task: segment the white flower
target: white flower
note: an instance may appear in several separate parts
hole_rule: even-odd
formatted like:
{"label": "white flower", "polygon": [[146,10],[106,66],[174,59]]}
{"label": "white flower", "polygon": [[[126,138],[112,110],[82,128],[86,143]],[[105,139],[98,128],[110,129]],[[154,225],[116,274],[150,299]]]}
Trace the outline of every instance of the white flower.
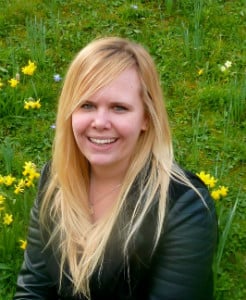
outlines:
{"label": "white flower", "polygon": [[59,74],[55,74],[53,77],[55,82],[58,82],[62,80],[61,76]]}
{"label": "white flower", "polygon": [[134,4],[133,5],[132,3],[131,8],[137,10],[138,8],[138,6]]}
{"label": "white flower", "polygon": [[226,71],[226,67],[225,66],[221,66],[220,69],[223,73],[224,72]]}
{"label": "white flower", "polygon": [[226,68],[230,68],[232,64],[232,62],[227,60],[224,65]]}

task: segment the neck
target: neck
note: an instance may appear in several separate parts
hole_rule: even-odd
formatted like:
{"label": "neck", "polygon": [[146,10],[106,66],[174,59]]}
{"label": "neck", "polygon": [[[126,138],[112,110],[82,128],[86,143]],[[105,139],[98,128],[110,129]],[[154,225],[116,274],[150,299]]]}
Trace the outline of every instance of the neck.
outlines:
{"label": "neck", "polygon": [[91,182],[98,184],[110,185],[111,184],[118,184],[122,183],[126,173],[126,170],[124,169],[114,168],[103,168],[105,167],[99,168],[95,167],[91,167],[91,172],[90,176]]}
{"label": "neck", "polygon": [[97,221],[107,213],[110,209],[117,198],[123,182],[125,174],[125,172],[113,171],[111,168],[110,171],[106,169],[102,170],[104,168],[91,168],[90,176],[89,199],[89,203],[90,211],[93,222]]}

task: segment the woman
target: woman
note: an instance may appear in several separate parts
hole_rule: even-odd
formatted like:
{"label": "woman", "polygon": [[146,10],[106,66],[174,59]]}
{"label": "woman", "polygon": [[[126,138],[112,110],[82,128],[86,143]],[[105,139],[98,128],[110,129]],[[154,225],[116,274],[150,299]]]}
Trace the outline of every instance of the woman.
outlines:
{"label": "woman", "polygon": [[183,171],[174,161],[171,137],[167,115],[155,66],[150,56],[142,46],[121,38],[105,38],[94,41],[81,50],[70,65],[59,101],[52,162],[45,166],[40,180],[38,197],[32,210],[28,241],[24,262],[18,278],[17,289],[15,299],[118,299],[208,300],[213,298],[212,262],[216,241],[216,219],[213,203],[203,183],[195,175]]}

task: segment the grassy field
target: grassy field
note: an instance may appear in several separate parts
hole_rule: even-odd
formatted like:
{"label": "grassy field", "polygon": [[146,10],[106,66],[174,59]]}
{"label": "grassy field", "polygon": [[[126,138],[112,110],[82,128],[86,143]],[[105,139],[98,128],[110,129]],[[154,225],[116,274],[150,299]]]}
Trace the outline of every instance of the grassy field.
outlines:
{"label": "grassy field", "polygon": [[[197,173],[204,171],[213,196],[218,210],[220,237],[214,266],[216,300],[246,300],[246,168],[245,164],[246,154],[246,0],[223,1],[219,0],[181,0],[117,1],[96,0],[92,1],[74,0],[69,1],[57,0],[0,0],[0,196],[0,300],[11,300],[15,289],[16,277],[22,261],[29,218],[29,212],[35,197],[38,174],[43,165],[51,156],[51,147],[54,131],[56,105],[62,82],[69,63],[74,56],[83,46],[96,37],[116,35],[129,38],[141,43],[150,51],[158,67],[172,127],[176,157],[181,165]],[[213,181],[212,175],[217,181],[213,187]]]}

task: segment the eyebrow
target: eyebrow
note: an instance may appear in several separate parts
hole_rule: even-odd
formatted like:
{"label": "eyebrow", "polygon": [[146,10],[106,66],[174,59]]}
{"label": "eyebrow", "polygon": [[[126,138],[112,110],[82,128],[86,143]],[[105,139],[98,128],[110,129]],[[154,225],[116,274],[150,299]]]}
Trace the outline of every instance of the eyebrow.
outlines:
{"label": "eyebrow", "polygon": [[122,106],[133,107],[133,105],[131,103],[125,102],[118,100],[120,101],[113,101],[109,103],[112,105],[117,105]]}
{"label": "eyebrow", "polygon": [[[110,100],[109,105],[113,106],[111,105],[125,106],[129,108],[133,108],[133,105],[131,103],[122,101],[120,100],[114,100],[111,102]],[[96,104],[99,102],[93,100],[87,99],[88,100],[84,100],[81,104],[89,103]]]}

